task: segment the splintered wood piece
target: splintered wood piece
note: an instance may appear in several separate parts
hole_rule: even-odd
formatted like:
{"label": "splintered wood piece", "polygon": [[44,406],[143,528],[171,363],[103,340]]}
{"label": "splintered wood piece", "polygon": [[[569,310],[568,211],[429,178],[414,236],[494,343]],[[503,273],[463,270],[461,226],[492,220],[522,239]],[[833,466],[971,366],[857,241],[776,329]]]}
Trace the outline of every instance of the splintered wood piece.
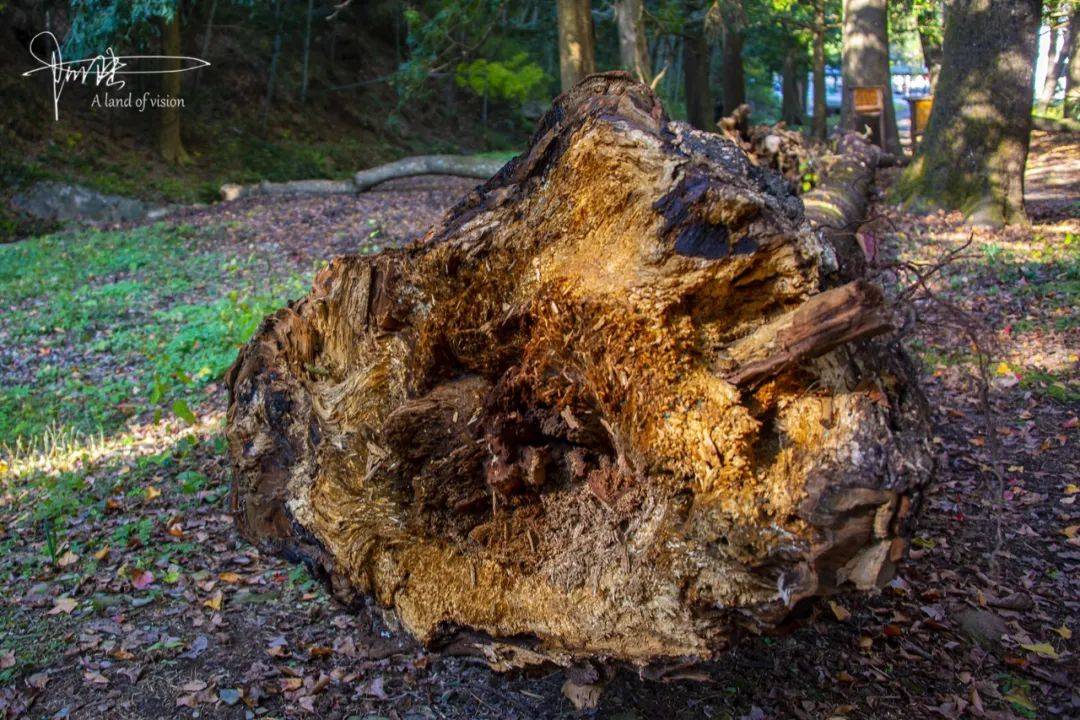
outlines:
{"label": "splintered wood piece", "polygon": [[878,335],[891,329],[891,323],[882,305],[882,293],[877,287],[860,279],[816,295],[794,310],[764,325],[731,347],[729,352],[739,365],[739,369],[727,376],[728,381],[737,386],[755,385],[807,359],[819,356],[845,343]]}
{"label": "splintered wood piece", "polygon": [[546,664],[564,666],[584,705],[615,663],[629,663],[653,678],[714,656],[745,632],[777,632],[805,599],[884,583],[902,554],[913,507],[931,472],[926,406],[903,352],[872,337],[889,326],[880,292],[850,269],[829,235],[805,220],[802,204],[779,175],[755,165],[728,139],[669,120],[653,91],[621,72],[591,76],[557,99],[523,153],[462,200],[416,243],[375,256],[336,258],[317,275],[311,294],[268,317],[230,369],[227,431],[233,474],[232,505],[240,532],[263,549],[306,564],[346,602],[365,595],[394,610],[403,627],[427,645],[480,654],[497,671]]}

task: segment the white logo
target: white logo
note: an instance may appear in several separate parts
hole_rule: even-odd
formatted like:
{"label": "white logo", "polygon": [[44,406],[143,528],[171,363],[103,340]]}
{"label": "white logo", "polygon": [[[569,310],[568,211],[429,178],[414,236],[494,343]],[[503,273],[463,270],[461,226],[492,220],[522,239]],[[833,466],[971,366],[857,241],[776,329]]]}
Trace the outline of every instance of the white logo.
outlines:
{"label": "white logo", "polygon": [[[210,62],[190,56],[169,56],[139,55],[117,56],[110,47],[102,54],[79,60],[63,60],[59,43],[51,32],[44,31],[33,37],[29,44],[29,51],[32,57],[39,62],[40,66],[23,73],[24,78],[45,69],[51,71],[55,121],[59,119],[59,99],[67,82],[73,81],[85,84],[92,78],[96,86],[120,91],[127,83],[116,76],[123,75],[145,75],[183,72],[209,66]],[[180,61],[180,68],[160,68],[144,67],[165,60]],[[151,99],[151,106],[165,106],[170,104],[169,99]],[[147,102],[148,93],[134,103],[142,110]]]}

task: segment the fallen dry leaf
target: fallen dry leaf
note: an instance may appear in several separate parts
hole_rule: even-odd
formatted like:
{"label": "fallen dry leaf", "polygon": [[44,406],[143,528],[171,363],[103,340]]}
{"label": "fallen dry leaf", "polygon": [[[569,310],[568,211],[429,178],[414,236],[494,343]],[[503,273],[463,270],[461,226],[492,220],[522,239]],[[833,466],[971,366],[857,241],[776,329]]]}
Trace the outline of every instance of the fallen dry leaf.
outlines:
{"label": "fallen dry leaf", "polygon": [[48,615],[69,614],[77,607],[78,603],[76,599],[69,597],[59,597],[54,602],[53,608],[47,612]]}
{"label": "fallen dry leaf", "polygon": [[139,590],[147,589],[154,581],[154,575],[149,571],[144,569],[130,568],[128,572],[130,581],[134,589]]}
{"label": "fallen dry leaf", "polygon": [[851,618],[851,612],[834,600],[829,601],[829,605],[836,619],[841,622],[845,622]]}
{"label": "fallen dry leaf", "polygon": [[220,610],[222,605],[223,597],[222,591],[219,589],[213,593],[213,595],[203,602],[203,606],[216,611]]}
{"label": "fallen dry leaf", "polygon": [[1042,657],[1053,659],[1058,659],[1059,655],[1054,647],[1048,643],[1033,643],[1031,644],[1021,644],[1021,647]]}

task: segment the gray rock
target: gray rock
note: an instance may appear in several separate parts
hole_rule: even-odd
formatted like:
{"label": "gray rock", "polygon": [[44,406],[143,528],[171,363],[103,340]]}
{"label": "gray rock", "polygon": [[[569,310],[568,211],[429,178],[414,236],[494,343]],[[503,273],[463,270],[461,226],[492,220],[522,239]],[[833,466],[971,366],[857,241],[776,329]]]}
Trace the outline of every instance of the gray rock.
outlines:
{"label": "gray rock", "polygon": [[46,181],[40,181],[12,197],[11,204],[17,210],[39,219],[55,221],[68,221],[98,223],[111,223],[159,218],[168,213],[169,208],[121,196],[105,194],[80,185]]}
{"label": "gray rock", "polygon": [[1008,632],[1008,628],[1004,620],[994,613],[985,610],[975,609],[970,609],[963,612],[959,618],[960,627],[974,642],[986,649],[996,649],[1000,644],[1002,637]]}

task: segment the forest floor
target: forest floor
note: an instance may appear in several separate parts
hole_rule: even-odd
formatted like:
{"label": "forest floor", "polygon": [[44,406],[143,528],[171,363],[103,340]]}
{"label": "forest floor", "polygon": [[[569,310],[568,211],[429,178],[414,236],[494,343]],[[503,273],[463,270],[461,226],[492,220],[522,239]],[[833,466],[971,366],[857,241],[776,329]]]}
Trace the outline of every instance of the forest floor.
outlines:
{"label": "forest floor", "polygon": [[[576,715],[560,692],[561,675],[499,677],[474,661],[426,652],[404,636],[391,616],[376,609],[347,612],[300,568],[261,554],[237,537],[225,507],[228,479],[222,432],[226,396],[219,377],[265,312],[302,293],[316,268],[332,255],[397,245],[419,233],[471,183],[443,178],[402,181],[356,198],[249,200],[185,212],[160,224],[111,230],[70,230],[0,248],[0,716],[52,718],[550,718]],[[1076,613],[1080,604],[1080,196],[1080,141],[1038,135],[1028,172],[1032,228],[995,232],[969,230],[955,213],[914,218],[879,200],[862,240],[880,256],[883,277],[898,290],[911,276],[889,268],[933,265],[953,254],[927,281],[937,299],[920,292],[910,311],[918,318],[903,341],[921,362],[934,420],[940,470],[923,508],[910,559],[884,592],[825,602],[790,636],[752,638],[678,683],[653,683],[622,672],[607,689],[595,716],[607,718],[1063,718],[1080,716]],[[980,394],[980,376],[987,380],[989,421]]]}

